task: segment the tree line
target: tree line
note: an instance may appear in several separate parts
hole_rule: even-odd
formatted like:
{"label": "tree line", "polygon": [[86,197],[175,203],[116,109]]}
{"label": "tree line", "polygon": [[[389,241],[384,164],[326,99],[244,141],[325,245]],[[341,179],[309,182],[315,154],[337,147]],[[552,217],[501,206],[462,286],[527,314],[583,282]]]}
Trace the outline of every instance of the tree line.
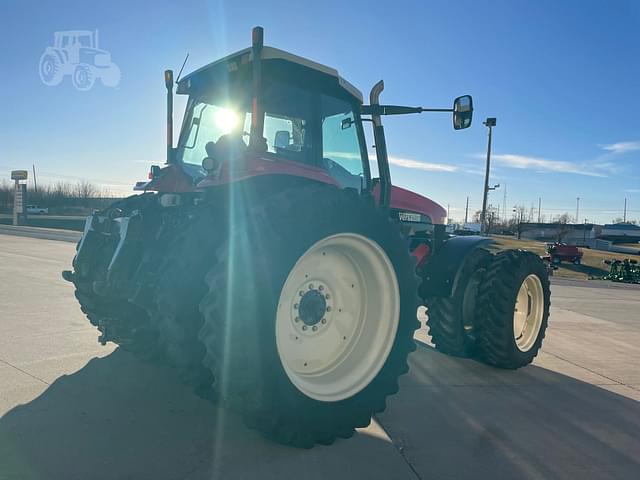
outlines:
{"label": "tree line", "polygon": [[[85,214],[96,208],[102,208],[113,202],[114,196],[107,190],[103,189],[88,181],[82,180],[75,183],[67,182],[58,182],[51,184],[38,185],[37,191],[32,185],[28,185],[26,204],[49,208],[49,213],[68,214]],[[9,213],[13,212],[14,183],[3,179],[0,183],[0,213]]]}

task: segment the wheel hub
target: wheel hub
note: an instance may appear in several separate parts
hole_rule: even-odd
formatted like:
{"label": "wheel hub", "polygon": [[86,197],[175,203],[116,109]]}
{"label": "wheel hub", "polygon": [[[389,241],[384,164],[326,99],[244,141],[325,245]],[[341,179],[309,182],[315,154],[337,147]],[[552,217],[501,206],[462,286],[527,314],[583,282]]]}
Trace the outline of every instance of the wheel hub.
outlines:
{"label": "wheel hub", "polygon": [[536,341],[541,327],[544,310],[544,296],[541,282],[537,276],[532,274],[526,277],[521,285],[516,297],[516,302],[514,307],[513,328],[514,338],[518,349],[524,352],[528,351],[532,348]]}
{"label": "wheel hub", "polygon": [[302,297],[299,304],[299,312],[298,316],[303,323],[308,326],[313,326],[321,322],[325,315],[327,304],[324,293],[316,289],[312,289],[307,291]]}

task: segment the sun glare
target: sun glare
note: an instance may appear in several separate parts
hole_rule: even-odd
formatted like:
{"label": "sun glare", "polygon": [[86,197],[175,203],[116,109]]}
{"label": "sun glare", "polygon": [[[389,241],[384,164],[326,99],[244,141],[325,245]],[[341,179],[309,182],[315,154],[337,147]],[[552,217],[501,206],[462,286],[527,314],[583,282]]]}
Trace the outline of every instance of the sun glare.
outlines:
{"label": "sun glare", "polygon": [[238,116],[236,112],[230,109],[224,108],[220,108],[215,114],[215,122],[216,126],[222,130],[224,135],[230,132],[238,125],[239,120]]}

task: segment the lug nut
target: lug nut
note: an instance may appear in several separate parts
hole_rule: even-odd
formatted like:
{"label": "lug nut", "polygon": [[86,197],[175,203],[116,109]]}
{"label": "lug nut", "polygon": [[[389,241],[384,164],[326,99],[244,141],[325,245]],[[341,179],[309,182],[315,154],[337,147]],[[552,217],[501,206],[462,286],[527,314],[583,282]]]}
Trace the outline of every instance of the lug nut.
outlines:
{"label": "lug nut", "polygon": [[323,318],[321,321],[322,324],[326,324],[327,321],[326,318]]}
{"label": "lug nut", "polygon": [[317,331],[318,327],[317,326],[313,326],[312,329],[314,332]]}
{"label": "lug nut", "polygon": [[299,308],[299,304],[295,303],[297,304],[294,304],[294,309],[298,309]]}
{"label": "lug nut", "polygon": [[303,325],[302,330],[305,331],[306,331],[308,327],[305,325]]}
{"label": "lug nut", "polygon": [[300,321],[300,318],[299,317],[295,317],[294,321],[296,322],[296,323]]}
{"label": "lug nut", "polygon": [[319,285],[318,289],[319,291],[323,291],[324,290],[324,286],[323,285]]}
{"label": "lug nut", "polygon": [[331,311],[331,307],[329,306],[327,306],[326,309],[327,312],[330,312]]}
{"label": "lug nut", "polygon": [[303,296],[304,295],[304,291],[299,291],[299,296]]}
{"label": "lug nut", "polygon": [[329,300],[330,299],[330,295],[328,293],[325,295],[325,299]]}
{"label": "lug nut", "polygon": [[313,284],[309,284],[308,288],[310,289],[308,290],[313,290],[314,286]]}

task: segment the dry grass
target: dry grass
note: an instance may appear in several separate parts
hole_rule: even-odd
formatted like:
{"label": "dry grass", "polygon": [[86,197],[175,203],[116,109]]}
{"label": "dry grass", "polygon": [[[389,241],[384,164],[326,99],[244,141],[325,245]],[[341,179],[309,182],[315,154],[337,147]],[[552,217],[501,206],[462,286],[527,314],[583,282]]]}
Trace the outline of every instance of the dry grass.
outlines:
{"label": "dry grass", "polygon": [[640,242],[635,242],[637,243],[626,243],[616,244],[616,246],[630,247],[633,248],[640,249]]}
{"label": "dry grass", "polygon": [[[581,265],[575,265],[565,262],[554,272],[554,276],[575,279],[587,279],[590,277],[600,277],[606,275],[609,271],[609,266],[603,263],[604,259],[624,258],[624,254],[607,252],[588,249],[581,249],[584,253]],[[492,248],[494,250],[501,250],[517,248],[531,251],[539,255],[546,254],[545,243],[531,240],[519,240],[514,237],[494,235],[492,238],[495,242]]]}

